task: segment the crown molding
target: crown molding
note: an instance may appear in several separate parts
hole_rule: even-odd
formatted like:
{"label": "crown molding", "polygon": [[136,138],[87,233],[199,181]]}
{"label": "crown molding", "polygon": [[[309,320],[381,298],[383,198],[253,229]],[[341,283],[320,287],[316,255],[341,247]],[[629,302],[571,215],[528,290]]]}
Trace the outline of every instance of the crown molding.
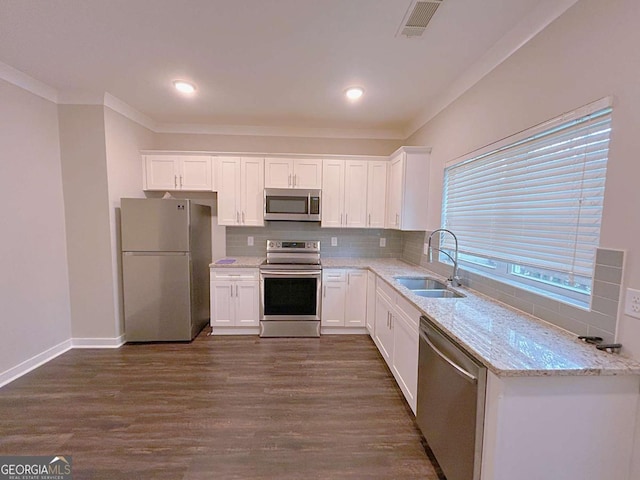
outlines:
{"label": "crown molding", "polygon": [[408,138],[451,104],[517,51],[579,0],[545,0],[539,4],[524,18],[491,47],[484,55],[451,84],[447,90],[438,95],[438,99],[435,103],[424,110],[413,120],[409,124],[407,128],[403,133],[404,139]]}
{"label": "crown molding", "polygon": [[128,104],[111,94],[107,92],[104,95],[104,105],[109,108],[144,127],[154,132],[158,133],[157,123],[149,117],[132,107]]}
{"label": "crown molding", "polygon": [[56,90],[48,85],[14,68],[7,64],[0,62],[0,79],[4,80],[31,93],[54,103],[58,103],[58,95]]}

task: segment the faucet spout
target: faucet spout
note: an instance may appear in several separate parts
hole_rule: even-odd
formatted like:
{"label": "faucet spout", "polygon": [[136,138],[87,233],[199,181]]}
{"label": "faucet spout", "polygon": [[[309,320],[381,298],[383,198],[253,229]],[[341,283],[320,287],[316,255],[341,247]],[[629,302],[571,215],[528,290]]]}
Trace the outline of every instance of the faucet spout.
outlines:
{"label": "faucet spout", "polygon": [[[460,279],[458,275],[458,241],[456,235],[452,231],[445,229],[441,228],[433,231],[428,238],[428,260],[431,264],[432,260],[432,250],[438,251],[446,255],[453,263],[453,268],[452,273],[448,280],[454,286],[461,286]],[[453,238],[455,243],[455,247],[454,258],[447,252],[441,249],[436,247],[432,247],[432,237],[439,232],[444,232],[450,234]]]}

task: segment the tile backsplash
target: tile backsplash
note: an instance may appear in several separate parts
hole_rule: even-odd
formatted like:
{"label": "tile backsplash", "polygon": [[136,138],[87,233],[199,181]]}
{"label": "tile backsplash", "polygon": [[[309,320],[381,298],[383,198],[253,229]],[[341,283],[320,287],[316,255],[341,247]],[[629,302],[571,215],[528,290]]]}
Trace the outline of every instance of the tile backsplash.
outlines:
{"label": "tile backsplash", "polygon": [[[602,337],[605,342],[614,342],[624,261],[624,251],[605,249],[597,250],[591,310],[587,310],[574,306],[483,276],[461,269],[459,273],[463,284],[477,291],[520,310],[526,312],[578,335],[594,335]],[[402,245],[402,259],[411,263],[420,265],[444,276],[450,276],[451,266],[437,262],[429,263],[426,255],[423,255],[423,246],[429,232],[403,232]]]}
{"label": "tile backsplash", "polygon": [[[266,240],[271,239],[294,240],[319,240],[321,244],[321,255],[328,257],[361,257],[400,258],[402,254],[402,232],[396,230],[343,228],[320,228],[319,224],[314,222],[284,222],[272,221],[266,223],[266,227],[226,227],[226,253],[230,256],[261,256],[266,254]],[[338,246],[331,246],[332,237],[336,238]],[[253,246],[248,246],[248,237],[253,237]],[[381,237],[385,239],[385,247],[380,246]]]}

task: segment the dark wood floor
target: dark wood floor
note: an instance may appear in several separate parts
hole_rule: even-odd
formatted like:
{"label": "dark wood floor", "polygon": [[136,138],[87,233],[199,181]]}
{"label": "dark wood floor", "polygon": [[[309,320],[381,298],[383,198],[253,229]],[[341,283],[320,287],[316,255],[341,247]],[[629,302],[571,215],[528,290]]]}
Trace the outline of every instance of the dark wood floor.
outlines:
{"label": "dark wood floor", "polygon": [[73,455],[74,479],[433,479],[439,478],[422,445],[422,439],[411,412],[369,336],[324,336],[318,339],[260,339],[254,336],[210,337],[204,331],[192,344],[163,344],[127,345],[117,350],[72,350],[0,390],[0,455]]}

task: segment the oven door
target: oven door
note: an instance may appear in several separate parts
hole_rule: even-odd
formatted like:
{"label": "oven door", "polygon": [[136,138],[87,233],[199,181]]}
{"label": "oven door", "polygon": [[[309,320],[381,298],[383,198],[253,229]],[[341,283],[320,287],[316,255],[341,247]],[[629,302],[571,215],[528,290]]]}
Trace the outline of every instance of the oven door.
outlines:
{"label": "oven door", "polygon": [[265,321],[280,321],[284,320],[295,321],[319,321],[321,313],[321,269],[317,268],[308,269],[260,269],[260,320]]}

